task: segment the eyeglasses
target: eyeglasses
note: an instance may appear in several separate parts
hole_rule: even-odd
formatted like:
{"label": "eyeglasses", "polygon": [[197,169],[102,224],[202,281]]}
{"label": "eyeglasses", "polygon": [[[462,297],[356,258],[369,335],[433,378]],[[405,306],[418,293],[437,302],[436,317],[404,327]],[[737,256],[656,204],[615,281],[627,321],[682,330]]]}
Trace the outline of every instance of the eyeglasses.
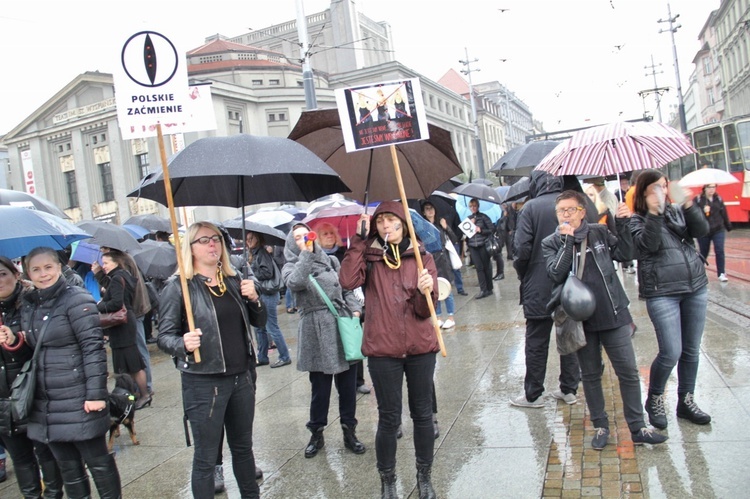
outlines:
{"label": "eyeglasses", "polygon": [[210,243],[212,241],[217,244],[221,243],[222,239],[223,239],[222,236],[218,235],[214,235],[212,236],[204,236],[199,238],[195,240],[190,243],[192,245],[198,243],[202,245],[206,245]]}
{"label": "eyeglasses", "polygon": [[566,214],[568,215],[572,215],[579,211],[582,211],[584,208],[580,206],[576,206],[578,207],[563,208],[557,209],[555,211],[557,215],[562,215]]}
{"label": "eyeglasses", "polygon": [[706,185],[705,188],[707,189],[711,188],[715,189],[716,187],[716,185]]}

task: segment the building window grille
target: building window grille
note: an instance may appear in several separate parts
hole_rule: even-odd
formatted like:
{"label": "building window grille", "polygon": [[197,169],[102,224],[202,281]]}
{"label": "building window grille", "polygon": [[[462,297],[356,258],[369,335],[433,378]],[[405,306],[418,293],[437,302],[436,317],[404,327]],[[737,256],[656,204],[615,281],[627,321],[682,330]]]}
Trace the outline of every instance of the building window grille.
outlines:
{"label": "building window grille", "polygon": [[75,174],[75,170],[71,170],[73,171],[64,172],[64,176],[66,187],[68,203],[68,208],[77,208],[79,204],[77,188],[77,184]]}
{"label": "building window grille", "polygon": [[111,163],[108,162],[97,165],[99,166],[102,188],[103,197],[103,201],[106,202],[114,201],[115,197],[111,171]]}
{"label": "building window grille", "polygon": [[136,155],[136,161],[139,169],[140,179],[144,178],[149,172],[149,157],[148,152]]}

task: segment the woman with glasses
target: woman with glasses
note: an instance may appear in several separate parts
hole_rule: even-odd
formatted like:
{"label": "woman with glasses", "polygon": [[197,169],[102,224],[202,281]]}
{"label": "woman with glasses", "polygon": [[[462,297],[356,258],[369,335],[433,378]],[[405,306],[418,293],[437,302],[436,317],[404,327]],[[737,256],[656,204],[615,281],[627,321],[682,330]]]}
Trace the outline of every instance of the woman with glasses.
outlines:
{"label": "woman with glasses", "polygon": [[694,202],[703,213],[709,224],[709,233],[705,236],[698,238],[698,243],[701,255],[707,260],[711,244],[713,243],[716,263],[716,269],[719,281],[724,282],[728,281],[725,270],[725,254],[724,249],[726,233],[732,230],[732,225],[728,217],[726,208],[722,199],[716,192],[716,184],[709,184],[704,186],[700,195],[694,198]]}
{"label": "woman with glasses", "polygon": [[[166,283],[160,298],[161,319],[159,324],[158,347],[175,358],[176,367],[181,371],[183,404],[191,426],[194,444],[192,475],[192,493],[195,498],[213,498],[215,490],[214,472],[224,427],[231,452],[233,471],[242,497],[259,497],[252,443],[255,397],[255,356],[251,338],[251,326],[265,326],[265,314],[252,280],[242,279],[230,263],[228,252],[220,229],[208,222],[197,222],[189,227],[185,237],[187,242],[182,248],[184,267],[196,329],[189,330],[183,303],[181,283],[177,275]],[[196,362],[195,351],[199,348],[200,362]]]}
{"label": "woman with glasses", "polygon": [[635,211],[631,221],[631,229],[638,259],[639,296],[646,300],[648,314],[653,324],[658,342],[659,351],[651,366],[646,410],[651,424],[660,429],[667,428],[665,401],[666,384],[673,369],[677,365],[677,416],[697,424],[708,424],[712,418],[700,409],[694,400],[701,342],[706,318],[708,281],[703,261],[694,246],[694,238],[704,237],[709,231],[709,225],[703,212],[685,189],[670,189],[671,199],[667,196],[667,179],[659,170],[644,170],[638,178],[634,197]]}
{"label": "woman with glasses", "polygon": [[[631,316],[628,309],[629,301],[612,264],[612,260],[625,261],[632,259],[632,239],[628,225],[630,210],[621,202],[615,215],[616,233],[611,232],[604,224],[588,224],[586,217],[586,199],[582,193],[568,190],[557,196],[555,209],[559,225],[553,233],[541,242],[548,275],[556,287],[551,296],[556,297],[573,271],[578,271],[582,243],[586,240],[587,250],[581,280],[597,299],[594,314],[582,323],[587,344],[577,352],[586,401],[595,433],[592,442],[592,449],[601,450],[606,446],[610,433],[609,423],[602,386],[602,348],[605,350],[618,378],[624,414],[635,445],[663,443],[667,438],[647,428],[644,421],[639,377],[631,335]],[[560,303],[554,299],[548,306],[553,311]]]}

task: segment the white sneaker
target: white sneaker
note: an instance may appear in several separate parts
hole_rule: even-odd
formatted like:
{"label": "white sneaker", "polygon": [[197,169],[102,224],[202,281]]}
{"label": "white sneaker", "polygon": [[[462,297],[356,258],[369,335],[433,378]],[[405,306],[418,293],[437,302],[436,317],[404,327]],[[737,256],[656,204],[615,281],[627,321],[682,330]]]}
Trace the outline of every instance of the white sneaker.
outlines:
{"label": "white sneaker", "polygon": [[577,403],[577,399],[576,395],[571,393],[565,394],[560,390],[556,390],[551,393],[552,397],[558,400],[564,401],[567,405],[572,405]]}
{"label": "white sneaker", "polygon": [[438,325],[441,329],[443,326],[444,322],[440,319],[438,319]]}
{"label": "white sneaker", "polygon": [[725,273],[723,273],[718,276],[718,280],[722,282],[727,282],[728,280],[728,279]]}
{"label": "white sneaker", "polygon": [[455,321],[449,318],[449,319],[442,324],[442,329],[447,329],[451,328],[455,326]]}
{"label": "white sneaker", "polygon": [[522,393],[521,395],[515,398],[511,398],[509,401],[511,405],[518,407],[529,408],[543,408],[544,404],[541,396],[533,402],[529,402],[526,397],[525,393]]}

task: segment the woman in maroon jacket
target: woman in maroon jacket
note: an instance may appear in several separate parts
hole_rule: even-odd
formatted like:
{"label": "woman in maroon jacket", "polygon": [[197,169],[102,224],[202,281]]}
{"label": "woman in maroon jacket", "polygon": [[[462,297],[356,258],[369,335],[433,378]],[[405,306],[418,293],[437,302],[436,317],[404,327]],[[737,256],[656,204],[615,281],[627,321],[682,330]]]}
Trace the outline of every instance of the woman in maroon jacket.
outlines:
{"label": "woman in maroon jacket", "polygon": [[369,216],[363,215],[368,235],[366,240],[359,235],[353,237],[340,269],[339,279],[343,289],[354,289],[360,286],[364,289],[367,311],[364,324],[363,354],[368,357],[368,366],[377,397],[379,417],[376,439],[377,466],[381,477],[382,498],[396,497],[395,472],[397,440],[396,435],[401,421],[403,376],[406,375],[410,413],[414,424],[414,437],[419,497],[436,497],[430,479],[434,445],[432,410],[432,388],[436,353],[439,347],[430,317],[426,294],[430,293],[433,303],[437,298],[437,272],[432,256],[420,246],[419,250],[424,264],[424,271],[419,274],[413,247],[408,234],[402,203],[388,201],[380,204],[373,216],[374,224],[370,225]]}

